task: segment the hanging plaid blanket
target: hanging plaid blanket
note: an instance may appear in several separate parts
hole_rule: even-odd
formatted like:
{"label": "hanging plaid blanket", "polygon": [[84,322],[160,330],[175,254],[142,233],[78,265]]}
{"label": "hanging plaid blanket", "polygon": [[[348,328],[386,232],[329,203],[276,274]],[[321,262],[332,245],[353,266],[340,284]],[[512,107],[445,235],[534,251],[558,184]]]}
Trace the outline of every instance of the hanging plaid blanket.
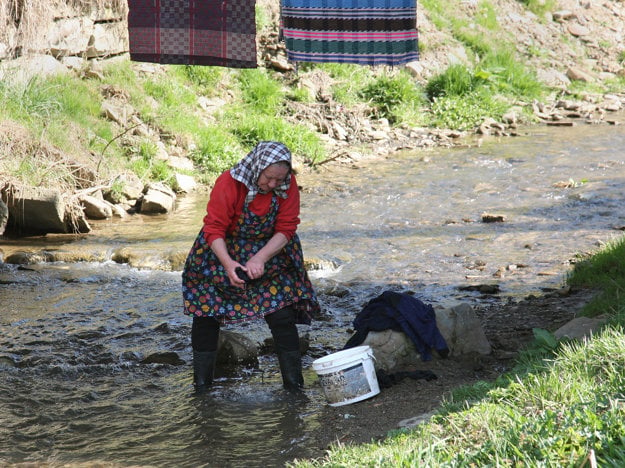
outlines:
{"label": "hanging plaid blanket", "polygon": [[418,33],[416,25],[416,0],[282,0],[281,23],[281,32],[286,46],[288,59],[292,61],[354,63],[364,65],[397,65],[418,59]]}
{"label": "hanging plaid blanket", "polygon": [[129,13],[128,17],[130,60],[167,64],[179,64],[221,66],[235,68],[253,68],[257,66],[256,53],[255,0],[128,0]]}

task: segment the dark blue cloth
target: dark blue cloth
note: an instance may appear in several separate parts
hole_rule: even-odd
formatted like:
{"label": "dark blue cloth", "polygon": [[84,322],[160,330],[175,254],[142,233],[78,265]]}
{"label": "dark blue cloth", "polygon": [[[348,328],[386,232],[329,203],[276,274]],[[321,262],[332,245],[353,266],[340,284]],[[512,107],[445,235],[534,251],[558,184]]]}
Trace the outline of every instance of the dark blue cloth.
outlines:
{"label": "dark blue cloth", "polygon": [[408,294],[389,291],[385,291],[379,296],[369,301],[353,321],[355,333],[348,341],[344,349],[356,346],[363,342],[369,331],[380,331],[390,329],[404,332],[414,344],[423,361],[432,360],[431,350],[435,349],[442,357],[446,357],[449,353],[448,347],[436,324],[436,317],[433,307]]}

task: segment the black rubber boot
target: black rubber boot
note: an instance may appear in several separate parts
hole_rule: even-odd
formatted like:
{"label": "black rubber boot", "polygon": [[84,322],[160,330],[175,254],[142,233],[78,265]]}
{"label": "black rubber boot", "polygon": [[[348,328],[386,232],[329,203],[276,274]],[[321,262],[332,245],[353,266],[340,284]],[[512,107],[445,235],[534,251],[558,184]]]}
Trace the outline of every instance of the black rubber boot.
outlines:
{"label": "black rubber boot", "polygon": [[278,359],[284,388],[292,392],[298,392],[302,390],[304,386],[304,381],[302,371],[302,364],[299,350],[278,352]]}
{"label": "black rubber boot", "polygon": [[195,391],[199,394],[205,392],[207,388],[211,386],[213,381],[214,371],[217,354],[217,351],[193,351],[193,366]]}
{"label": "black rubber boot", "polygon": [[302,373],[302,365],[299,347],[299,336],[295,321],[295,313],[292,308],[286,307],[264,317],[270,328],[274,341],[274,345],[278,359],[283,382],[284,388],[290,391],[296,392],[301,391],[304,385],[304,381]]}

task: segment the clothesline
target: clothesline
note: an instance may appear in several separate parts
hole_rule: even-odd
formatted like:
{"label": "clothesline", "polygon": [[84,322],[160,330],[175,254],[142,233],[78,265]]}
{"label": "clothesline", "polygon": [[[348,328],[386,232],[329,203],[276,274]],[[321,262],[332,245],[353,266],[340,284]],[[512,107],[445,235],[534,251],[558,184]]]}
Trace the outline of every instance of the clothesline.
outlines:
{"label": "clothesline", "polygon": [[[281,0],[280,31],[286,47],[287,59],[294,62],[322,62],[353,63],[363,65],[398,65],[418,60],[418,32],[416,22],[416,0]],[[255,68],[257,64],[255,10],[255,0],[128,0],[129,9],[128,22],[131,60],[167,64],[181,64],[219,66],[234,68]]]}

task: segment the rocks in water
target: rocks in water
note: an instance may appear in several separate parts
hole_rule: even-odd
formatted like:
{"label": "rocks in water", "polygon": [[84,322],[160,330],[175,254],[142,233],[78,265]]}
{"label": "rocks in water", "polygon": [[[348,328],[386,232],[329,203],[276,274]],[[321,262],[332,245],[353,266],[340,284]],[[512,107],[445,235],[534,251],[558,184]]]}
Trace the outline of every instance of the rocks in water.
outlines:
{"label": "rocks in water", "polygon": [[[35,234],[62,233],[62,234],[91,232],[88,220],[100,220],[109,219],[115,216],[122,218],[126,216],[128,210],[137,209],[142,214],[161,214],[173,211],[176,200],[176,194],[172,189],[161,183],[153,183],[144,188],[138,187],[134,179],[118,183],[118,190],[102,186],[82,190],[73,194],[57,189],[13,185],[7,183],[4,187],[0,186],[0,236],[9,230],[14,233]],[[191,181],[181,181],[187,191],[193,187]]]}
{"label": "rocks in water", "polygon": [[474,291],[479,292],[483,294],[496,294],[500,292],[500,286],[495,283],[490,284],[481,284],[471,285],[459,286],[458,289],[462,291]]}
{"label": "rocks in water", "polygon": [[84,195],[78,198],[83,206],[84,214],[90,219],[108,219],[112,217],[113,211],[111,204],[102,199],[89,195]]}
{"label": "rocks in water", "polygon": [[157,352],[149,355],[140,362],[143,364],[164,364],[177,366],[180,365],[184,365],[185,363],[179,356],[176,352]]}
{"label": "rocks in water", "polygon": [[139,200],[138,204],[140,213],[149,214],[167,213],[173,210],[176,199],[176,194],[168,187],[164,184],[160,183],[150,183],[144,190],[143,196]]}
{"label": "rocks in water", "polygon": [[218,368],[228,371],[240,366],[253,367],[258,367],[258,345],[243,334],[221,329],[219,337],[217,360]]}
{"label": "rocks in water", "polygon": [[71,224],[67,218],[71,211],[68,206],[68,202],[62,191],[51,189],[11,185],[2,188],[2,198],[8,209],[8,227],[24,232],[35,233],[46,233],[50,232],[61,233],[67,233],[72,232]]}
{"label": "rocks in water", "polygon": [[[221,329],[219,339],[217,360],[218,370],[221,373],[230,373],[241,367],[258,367],[258,345],[248,338],[243,334]],[[139,361],[142,364],[161,364],[178,366],[187,364],[175,351],[158,351],[150,354]],[[160,333],[167,333],[162,325],[156,328]]]}
{"label": "rocks in water", "polygon": [[503,222],[506,220],[505,215],[499,214],[483,213],[481,216],[481,221],[484,223],[488,223]]}

